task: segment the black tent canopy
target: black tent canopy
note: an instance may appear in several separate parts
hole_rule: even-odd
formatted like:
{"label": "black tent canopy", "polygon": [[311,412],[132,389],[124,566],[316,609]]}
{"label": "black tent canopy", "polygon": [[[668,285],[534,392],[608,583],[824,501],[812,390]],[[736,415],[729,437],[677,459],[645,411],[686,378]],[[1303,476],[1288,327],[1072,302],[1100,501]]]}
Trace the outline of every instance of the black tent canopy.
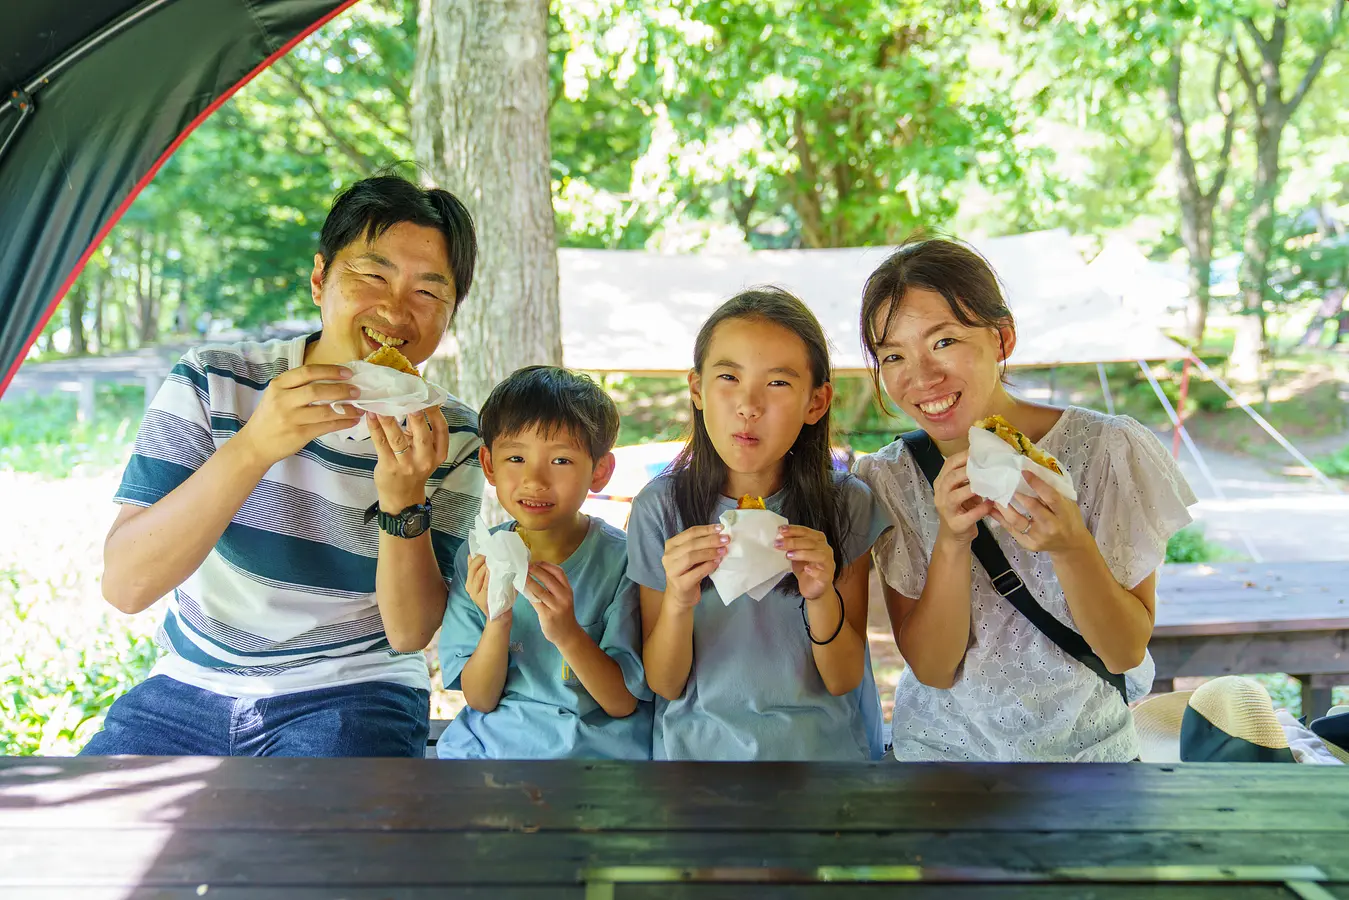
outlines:
{"label": "black tent canopy", "polygon": [[28,350],[90,254],[183,139],[233,93],[313,31],[357,0],[45,0],[10,4],[0,26],[0,395],[4,392]]}

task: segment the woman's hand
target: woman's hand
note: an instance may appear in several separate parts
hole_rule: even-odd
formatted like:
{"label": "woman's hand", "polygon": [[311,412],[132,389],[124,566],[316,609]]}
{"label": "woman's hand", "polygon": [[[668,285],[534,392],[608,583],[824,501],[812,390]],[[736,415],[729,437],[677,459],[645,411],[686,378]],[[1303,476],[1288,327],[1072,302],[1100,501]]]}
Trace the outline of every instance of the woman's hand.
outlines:
{"label": "woman's hand", "polygon": [[978,534],[978,521],[994,512],[995,504],[976,495],[971,488],[967,472],[968,451],[961,451],[945,459],[942,469],[933,485],[935,505],[940,519],[940,531],[944,531],[947,538],[957,544],[968,546]]}
{"label": "woman's hand", "polygon": [[997,505],[992,515],[1009,533],[1018,544],[1030,551],[1056,553],[1080,549],[1089,543],[1094,544],[1094,539],[1087,529],[1080,507],[1059,493],[1047,482],[1033,473],[1025,471],[1024,478],[1036,495],[1017,494],[1017,502],[1027,511],[1023,513],[1008,506]]}

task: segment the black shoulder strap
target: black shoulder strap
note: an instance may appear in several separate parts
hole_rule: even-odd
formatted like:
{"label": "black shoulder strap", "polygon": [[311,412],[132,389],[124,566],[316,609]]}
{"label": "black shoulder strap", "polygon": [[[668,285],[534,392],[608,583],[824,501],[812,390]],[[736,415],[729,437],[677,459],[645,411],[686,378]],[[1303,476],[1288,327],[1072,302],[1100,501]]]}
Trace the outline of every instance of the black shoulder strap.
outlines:
{"label": "black shoulder strap", "polygon": [[[1111,672],[1079,633],[1065,625],[1044,609],[1014,571],[989,529],[981,520],[978,524],[978,533],[972,544],[972,552],[990,577],[995,590],[1038,629],[1068,655],[1076,659],[1117,690],[1127,704],[1127,690],[1124,676]],[[899,436],[914,457],[930,484],[934,484],[944,463],[944,458],[928,434],[920,429]]]}

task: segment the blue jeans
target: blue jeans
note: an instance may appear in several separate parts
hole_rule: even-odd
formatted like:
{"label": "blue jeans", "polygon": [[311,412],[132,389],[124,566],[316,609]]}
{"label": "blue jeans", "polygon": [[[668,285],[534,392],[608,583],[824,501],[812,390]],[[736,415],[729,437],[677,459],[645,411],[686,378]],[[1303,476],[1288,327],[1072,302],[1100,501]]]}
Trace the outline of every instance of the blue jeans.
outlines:
{"label": "blue jeans", "polygon": [[179,682],[166,676],[155,676],[134,687],[113,704],[99,733],[92,738],[79,755],[157,755],[325,757],[424,757],[429,727],[429,692],[385,682],[361,683],[252,700],[224,696]]}

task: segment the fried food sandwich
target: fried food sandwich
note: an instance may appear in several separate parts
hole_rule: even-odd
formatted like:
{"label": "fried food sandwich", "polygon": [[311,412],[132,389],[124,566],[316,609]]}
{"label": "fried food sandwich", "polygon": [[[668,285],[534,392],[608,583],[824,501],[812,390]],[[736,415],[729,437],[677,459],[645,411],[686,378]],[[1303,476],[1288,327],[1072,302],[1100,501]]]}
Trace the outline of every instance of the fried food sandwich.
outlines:
{"label": "fried food sandwich", "polygon": [[1063,474],[1062,467],[1054,457],[1035,446],[1026,436],[1014,427],[1003,416],[995,415],[974,422],[974,427],[982,429],[996,435],[1023,456],[1059,475]]}

